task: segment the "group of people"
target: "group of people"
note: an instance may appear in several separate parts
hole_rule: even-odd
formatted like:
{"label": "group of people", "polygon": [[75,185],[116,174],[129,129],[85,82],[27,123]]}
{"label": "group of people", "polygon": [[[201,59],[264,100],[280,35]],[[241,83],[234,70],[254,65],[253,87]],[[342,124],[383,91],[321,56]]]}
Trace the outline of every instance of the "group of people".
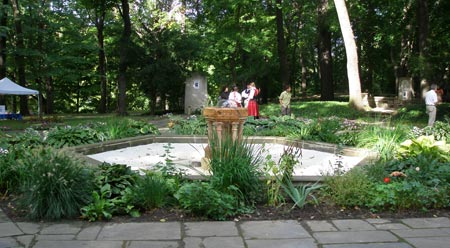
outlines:
{"label": "group of people", "polygon": [[232,86],[232,91],[230,92],[228,87],[226,86],[223,88],[219,98],[218,106],[223,107],[243,107],[248,109],[248,115],[255,118],[259,118],[259,111],[258,104],[255,98],[259,95],[260,89],[256,88],[255,82],[252,82],[247,85],[247,88],[240,92],[237,86]]}

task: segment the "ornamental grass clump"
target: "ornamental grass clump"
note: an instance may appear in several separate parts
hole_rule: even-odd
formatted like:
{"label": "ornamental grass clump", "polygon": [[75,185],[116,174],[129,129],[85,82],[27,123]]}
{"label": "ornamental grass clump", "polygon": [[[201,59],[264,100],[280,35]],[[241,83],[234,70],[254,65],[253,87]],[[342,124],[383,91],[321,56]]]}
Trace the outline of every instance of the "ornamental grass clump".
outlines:
{"label": "ornamental grass clump", "polygon": [[210,179],[213,186],[217,189],[225,192],[232,186],[236,187],[240,193],[240,197],[247,203],[252,204],[261,197],[262,190],[262,182],[258,179],[262,174],[259,167],[262,162],[263,157],[261,154],[261,149],[254,148],[254,146],[243,141],[233,140],[229,137],[225,137],[220,141],[215,137],[210,142],[211,155],[210,166],[210,171],[211,175]]}
{"label": "ornamental grass clump", "polygon": [[57,151],[51,148],[37,148],[26,152],[20,161],[21,169],[27,172],[22,179],[18,201],[19,205],[23,208],[27,210],[27,216],[32,219],[49,219],[54,220],[64,218],[71,218],[79,216],[80,212],[80,208],[90,201],[91,194],[93,187],[93,175],[91,171],[71,156],[61,151]]}

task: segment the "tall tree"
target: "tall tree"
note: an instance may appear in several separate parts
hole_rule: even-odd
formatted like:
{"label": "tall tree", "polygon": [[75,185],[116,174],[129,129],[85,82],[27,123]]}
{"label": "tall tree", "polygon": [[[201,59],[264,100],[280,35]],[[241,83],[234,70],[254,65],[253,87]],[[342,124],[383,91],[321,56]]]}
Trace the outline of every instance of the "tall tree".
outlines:
{"label": "tall tree", "polygon": [[329,22],[329,7],[328,0],[320,0],[318,7],[318,30],[319,34],[318,41],[318,51],[319,69],[321,88],[321,100],[329,101],[334,99],[334,90],[332,68],[331,38],[331,34]]}
{"label": "tall tree", "polygon": [[7,36],[7,32],[8,14],[7,8],[8,6],[8,0],[4,0],[2,1],[2,5],[0,8],[0,78],[2,78],[6,77],[6,54]]}
{"label": "tall tree", "polygon": [[[17,68],[18,79],[21,86],[26,87],[25,61],[23,53],[25,49],[22,27],[22,16],[20,11],[19,0],[11,0],[11,2],[13,9],[14,20],[15,32],[15,45],[16,49],[15,54],[15,60]],[[27,96],[20,96],[20,112],[24,115],[28,115],[29,113],[28,105]]]}
{"label": "tall tree", "polygon": [[283,5],[282,0],[276,0],[275,12],[276,16],[277,42],[278,53],[279,65],[280,81],[282,85],[288,84],[290,80],[290,74],[288,61],[287,56],[287,52],[284,28],[283,13]]}
{"label": "tall tree", "polygon": [[359,110],[363,110],[364,108],[362,101],[361,92],[361,87],[359,73],[358,57],[357,48],[354,35],[352,29],[346,5],[344,0],[334,0],[335,5],[339,20],[341,30],[344,41],[347,59],[347,70],[349,89],[349,102],[352,107]]}
{"label": "tall tree", "polygon": [[119,54],[120,58],[119,65],[118,88],[119,92],[118,103],[118,115],[126,115],[127,113],[126,90],[127,92],[127,72],[129,61],[128,53],[131,41],[131,36],[132,28],[131,24],[129,4],[128,0],[121,0],[121,14],[123,21],[123,30],[122,35],[120,41],[120,50]]}

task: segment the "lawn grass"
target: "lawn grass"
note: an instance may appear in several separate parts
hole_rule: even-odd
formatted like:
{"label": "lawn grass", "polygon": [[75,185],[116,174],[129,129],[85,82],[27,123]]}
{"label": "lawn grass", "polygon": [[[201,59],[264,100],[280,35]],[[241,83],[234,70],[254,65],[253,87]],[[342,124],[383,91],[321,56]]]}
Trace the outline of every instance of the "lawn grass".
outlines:
{"label": "lawn grass", "polygon": [[[394,122],[399,125],[425,127],[426,125],[428,116],[425,112],[425,106],[422,104],[413,104],[404,106],[398,109],[396,114],[392,115],[380,114],[371,112],[357,111],[349,107],[348,102],[328,101],[297,101],[292,103],[292,113],[297,117],[312,119],[324,118],[333,116],[337,117],[363,121],[368,123],[389,122]],[[130,118],[135,120],[148,121],[162,118],[159,116],[153,116],[130,112],[129,116],[119,116],[115,113],[103,114],[94,113],[70,114],[44,115],[44,121],[67,125],[76,125],[91,122],[106,122],[123,118]],[[0,130],[23,130],[38,123],[43,123],[34,116],[33,117],[25,116],[22,121],[16,120],[0,120]],[[279,104],[273,103],[260,105],[260,115],[263,117],[280,115],[280,109]],[[438,106],[437,121],[444,121],[446,117],[450,116],[450,103],[443,103]]]}

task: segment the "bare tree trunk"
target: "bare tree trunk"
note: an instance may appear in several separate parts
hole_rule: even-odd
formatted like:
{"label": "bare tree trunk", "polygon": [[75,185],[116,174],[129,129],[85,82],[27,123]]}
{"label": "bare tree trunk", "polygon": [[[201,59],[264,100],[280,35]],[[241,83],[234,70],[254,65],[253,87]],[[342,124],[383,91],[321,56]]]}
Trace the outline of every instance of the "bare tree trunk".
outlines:
{"label": "bare tree trunk", "polygon": [[362,101],[361,91],[361,87],[359,74],[359,70],[357,48],[350,22],[349,17],[345,3],[345,0],[334,0],[335,5],[338,16],[342,34],[343,36],[345,47],[347,59],[347,72],[349,83],[349,97],[350,95],[349,103],[352,107],[359,110],[363,110],[364,108]]}
{"label": "bare tree trunk", "polygon": [[122,12],[122,18],[124,23],[124,27],[121,39],[120,46],[120,56],[119,69],[118,88],[119,92],[118,105],[118,115],[126,115],[127,113],[126,90],[127,92],[127,80],[126,75],[128,67],[128,61],[127,53],[130,45],[131,29],[131,23],[129,11],[129,4],[128,0],[121,0]]}
{"label": "bare tree trunk", "polygon": [[107,90],[106,67],[106,58],[104,48],[104,36],[103,32],[104,28],[104,23],[106,12],[104,9],[99,16],[96,11],[95,23],[97,30],[98,54],[98,72],[100,80],[100,86],[101,92],[100,103],[98,111],[101,113],[106,113],[107,107]]}
{"label": "bare tree trunk", "polygon": [[331,42],[331,32],[329,28],[328,19],[328,0],[320,0],[318,8],[318,27],[319,31],[318,50],[319,70],[321,85],[321,100],[330,101],[334,99],[334,89],[332,71],[332,65]]}
{"label": "bare tree trunk", "polygon": [[423,69],[428,68],[427,63],[427,51],[429,32],[429,17],[428,0],[418,0],[417,12],[418,34],[418,53],[420,61],[424,61],[425,65],[419,67],[421,68],[419,77],[420,79],[420,89],[419,94],[421,94],[425,91],[428,86],[427,83],[427,79],[430,75],[429,76],[429,71]]}
{"label": "bare tree trunk", "polygon": [[[0,36],[0,79],[2,79],[7,76],[6,75],[6,48],[7,34],[5,30],[3,30]],[[3,27],[7,27],[8,21],[8,14],[7,10],[8,0],[3,0],[2,3],[1,10],[1,14],[0,25]]]}
{"label": "bare tree trunk", "polygon": [[[0,79],[2,79],[7,76],[6,75],[6,50],[7,42],[6,44],[7,39],[7,35],[5,31],[3,31],[0,36]],[[1,14],[0,25],[4,27],[7,27],[8,21],[8,14],[7,10],[8,0],[3,0],[2,3],[1,10]],[[4,96],[0,94],[0,104],[4,106],[6,101]]]}
{"label": "bare tree trunk", "polygon": [[282,6],[282,0],[276,0],[275,12],[276,16],[277,36],[277,44],[278,50],[279,66],[280,80],[283,86],[289,83],[289,79],[290,75],[287,58],[286,47],[286,43],[284,33],[284,26]]}
{"label": "bare tree trunk", "polygon": [[[16,45],[16,49],[20,51],[25,48],[23,39],[22,24],[21,18],[22,18],[20,11],[19,6],[18,0],[12,0],[11,2],[12,4],[14,17],[15,21],[14,20],[15,27],[16,41],[15,39]],[[20,55],[16,50],[15,57],[16,65],[17,65],[19,84],[24,87],[26,87],[25,66],[25,61],[23,55]],[[20,113],[23,115],[29,115],[28,102],[27,100],[28,96],[20,96]]]}

